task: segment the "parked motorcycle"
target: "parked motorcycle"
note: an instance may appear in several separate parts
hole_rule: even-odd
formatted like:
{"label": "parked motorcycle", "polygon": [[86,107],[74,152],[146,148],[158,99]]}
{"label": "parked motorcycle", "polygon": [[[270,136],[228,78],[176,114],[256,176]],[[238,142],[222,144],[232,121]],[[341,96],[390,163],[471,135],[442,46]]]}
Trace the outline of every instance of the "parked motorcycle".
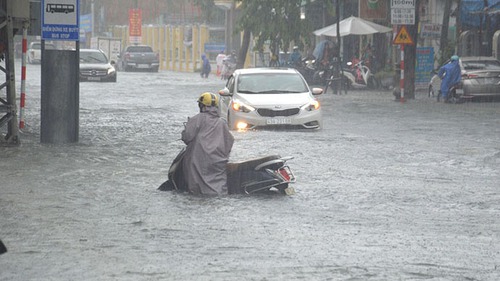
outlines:
{"label": "parked motorcycle", "polygon": [[313,81],[314,75],[316,71],[315,66],[315,61],[314,57],[307,57],[302,59],[300,63],[293,65],[288,64],[287,66],[290,67],[294,68],[300,73],[301,73],[305,80],[309,83],[313,83]]}
{"label": "parked motorcycle", "polygon": [[346,83],[349,88],[353,87],[375,89],[380,87],[380,81],[378,81],[368,66],[365,65],[363,60],[360,60],[356,62],[347,62],[348,68],[344,70],[343,74],[347,80]]}
{"label": "parked motorcycle", "polygon": [[[271,155],[264,157],[240,162],[228,163],[226,168],[227,176],[228,194],[249,194],[263,192],[267,192],[273,189],[278,191],[284,194],[291,195],[295,193],[294,188],[289,186],[290,183],[294,183],[297,180],[286,162],[294,157],[282,157],[278,155]],[[174,159],[168,171],[168,180],[161,185],[158,189],[164,191],[173,191],[186,192],[187,189],[182,168],[182,160],[187,149],[184,147]]]}
{"label": "parked motorcycle", "polygon": [[350,87],[350,83],[346,76],[342,74],[345,71],[341,68],[341,64],[335,57],[329,65],[326,70],[320,71],[318,74],[321,80],[321,82],[324,86],[324,92],[325,94],[330,87],[334,94],[340,94],[342,93],[347,94]]}

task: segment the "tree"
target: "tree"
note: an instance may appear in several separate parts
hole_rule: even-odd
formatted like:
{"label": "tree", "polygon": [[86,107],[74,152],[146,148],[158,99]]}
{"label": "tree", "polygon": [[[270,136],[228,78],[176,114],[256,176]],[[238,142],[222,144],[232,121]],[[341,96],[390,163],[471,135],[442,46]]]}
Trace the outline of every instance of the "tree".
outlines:
{"label": "tree", "polygon": [[188,0],[191,1],[194,5],[199,6],[204,16],[206,22],[209,22],[213,17],[217,8],[214,2],[214,0]]}
{"label": "tree", "polygon": [[[252,36],[256,39],[255,45],[255,49],[258,50],[268,43],[273,54],[277,55],[280,50],[288,51],[291,42],[300,47],[310,43],[310,37],[312,29],[308,21],[301,20],[300,15],[301,7],[313,1],[310,0],[234,0],[238,7],[240,12],[236,30],[233,32],[243,32],[243,37],[241,47],[238,54],[238,67],[242,68],[246,57]],[[204,12],[214,5],[214,0],[191,0],[197,5],[202,8]]]}
{"label": "tree", "polygon": [[248,50],[251,34],[256,38],[255,49],[259,50],[263,48],[264,44],[268,42],[273,55],[277,56],[280,50],[288,51],[291,42],[300,47],[310,43],[311,28],[308,22],[301,19],[300,14],[301,6],[310,2],[301,0],[236,0],[241,4],[240,8],[241,10],[238,25],[237,32],[243,31],[243,40],[239,55],[239,59],[238,66],[242,67]]}

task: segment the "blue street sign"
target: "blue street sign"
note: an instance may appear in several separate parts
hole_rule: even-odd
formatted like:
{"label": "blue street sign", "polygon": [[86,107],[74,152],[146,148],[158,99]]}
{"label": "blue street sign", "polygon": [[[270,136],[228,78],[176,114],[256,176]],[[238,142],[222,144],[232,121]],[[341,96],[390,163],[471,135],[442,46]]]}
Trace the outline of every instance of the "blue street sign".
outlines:
{"label": "blue street sign", "polygon": [[79,41],[79,0],[42,0],[41,14],[42,20],[42,39],[47,40],[54,40],[75,41]]}

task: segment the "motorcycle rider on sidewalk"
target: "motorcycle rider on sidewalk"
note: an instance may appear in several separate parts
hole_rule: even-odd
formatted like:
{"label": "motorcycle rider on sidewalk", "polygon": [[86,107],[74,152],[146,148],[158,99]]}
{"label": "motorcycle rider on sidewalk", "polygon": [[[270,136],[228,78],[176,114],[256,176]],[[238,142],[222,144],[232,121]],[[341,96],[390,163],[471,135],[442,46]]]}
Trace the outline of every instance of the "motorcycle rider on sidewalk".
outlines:
{"label": "motorcycle rider on sidewalk", "polygon": [[452,86],[458,84],[461,80],[461,68],[459,62],[459,58],[457,55],[453,55],[450,60],[450,62],[444,65],[440,68],[438,73],[438,77],[442,79],[441,87],[440,91],[441,91],[442,98],[444,102],[448,102],[449,96],[448,98],[449,90]]}
{"label": "motorcycle rider on sidewalk", "polygon": [[205,92],[198,98],[199,113],[193,117],[189,118],[182,133],[182,141],[187,145],[185,155],[182,162],[182,166],[187,187],[190,193],[197,195],[221,195],[228,194],[227,182],[226,165],[229,159],[229,155],[234,142],[234,138],[230,132],[227,123],[219,117],[218,112],[219,97],[211,92]]}

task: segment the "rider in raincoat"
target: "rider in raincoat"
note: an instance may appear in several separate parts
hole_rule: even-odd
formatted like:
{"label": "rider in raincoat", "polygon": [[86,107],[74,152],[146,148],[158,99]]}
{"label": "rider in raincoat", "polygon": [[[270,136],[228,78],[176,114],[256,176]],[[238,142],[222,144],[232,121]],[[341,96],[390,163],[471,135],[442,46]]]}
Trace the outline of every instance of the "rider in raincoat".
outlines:
{"label": "rider in raincoat", "polygon": [[438,72],[438,76],[442,79],[441,86],[441,94],[444,101],[447,101],[449,89],[461,81],[461,68],[459,62],[459,58],[457,55],[453,55],[450,60],[450,62],[442,66]]}
{"label": "rider in raincoat", "polygon": [[190,193],[198,195],[222,195],[228,193],[227,184],[226,165],[229,159],[229,155],[234,141],[234,138],[230,132],[227,123],[219,117],[217,108],[219,100],[215,94],[207,92],[199,96],[198,103],[201,112],[189,119],[182,134],[182,140],[187,146],[185,155],[183,159],[182,165],[187,186]]}

